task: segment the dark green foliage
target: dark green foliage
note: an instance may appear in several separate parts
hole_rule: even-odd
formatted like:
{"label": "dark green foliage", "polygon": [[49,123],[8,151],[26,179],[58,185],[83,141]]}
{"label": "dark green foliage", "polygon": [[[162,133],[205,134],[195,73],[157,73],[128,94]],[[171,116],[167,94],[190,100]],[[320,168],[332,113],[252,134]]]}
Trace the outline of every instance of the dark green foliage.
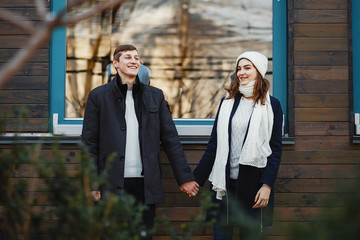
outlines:
{"label": "dark green foliage", "polygon": [[289,227],[289,240],[299,240],[306,239],[319,240],[356,239],[360,239],[360,187],[360,173],[358,170],[358,175],[357,182],[352,185],[341,186],[341,185],[334,186],[337,190],[338,194],[336,195],[337,199],[328,198],[323,201],[326,201],[326,206],[331,206],[331,203],[336,202],[336,206],[328,207],[318,216],[318,220],[316,222],[300,227],[296,225]]}
{"label": "dark green foliage", "polygon": [[[95,172],[92,160],[83,146],[79,146],[82,151],[75,161],[80,163],[75,174],[69,174],[66,157],[59,149],[57,144],[53,145],[51,160],[40,156],[41,144],[18,146],[14,140],[14,144],[10,150],[1,152],[0,165],[0,203],[2,207],[1,216],[0,239],[89,239],[140,239],[141,234],[145,234],[141,225],[142,213],[146,206],[136,203],[133,197],[124,193],[114,194],[103,191],[101,202],[94,203],[90,191],[101,184],[106,188],[106,175],[98,176]],[[34,180],[27,180],[21,177],[20,167],[24,164],[31,164],[37,170],[39,178],[44,181],[44,189],[47,194],[46,206],[37,205],[38,199],[34,195],[37,191]]]}
{"label": "dark green foliage", "polygon": [[168,220],[166,216],[159,217],[159,224],[164,225],[167,229],[167,233],[172,239],[177,240],[191,240],[194,236],[199,235],[199,233],[208,227],[210,227],[214,221],[206,221],[206,212],[215,205],[211,201],[211,195],[209,191],[205,191],[201,196],[201,200],[199,208],[200,212],[197,216],[192,212],[190,212],[190,216],[189,223],[183,223],[179,232],[176,232],[170,221]]}

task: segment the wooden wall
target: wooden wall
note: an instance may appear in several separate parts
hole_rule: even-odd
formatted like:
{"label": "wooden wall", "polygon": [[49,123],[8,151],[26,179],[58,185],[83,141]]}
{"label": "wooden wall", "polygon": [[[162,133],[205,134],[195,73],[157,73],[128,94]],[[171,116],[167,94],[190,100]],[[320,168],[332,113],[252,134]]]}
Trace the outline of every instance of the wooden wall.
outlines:
{"label": "wooden wall", "polygon": [[[48,91],[49,61],[49,50],[47,44],[39,50],[29,63],[25,65],[17,76],[13,77],[9,83],[4,88],[0,89],[0,118],[8,117],[8,124],[6,130],[10,132],[15,130],[20,122],[15,109],[23,108],[27,110],[26,122],[20,125],[22,132],[48,132],[48,121],[49,107],[48,103],[49,97]],[[11,24],[0,19],[0,67],[22,48],[29,39],[29,35],[21,29]],[[1,8],[20,14],[37,25],[40,20],[36,13],[35,5],[35,1],[31,0],[2,0],[0,3]],[[48,4],[48,1],[43,1]]]}
{"label": "wooden wall", "polygon": [[[357,177],[354,170],[359,165],[360,155],[360,145],[356,145],[351,142],[350,124],[351,102],[351,75],[348,70],[351,63],[350,53],[350,5],[348,0],[288,0],[288,8],[289,82],[289,113],[295,139],[295,144],[284,145],[283,156],[275,190],[276,194],[276,216],[274,226],[265,230],[267,239],[287,239],[286,227],[293,223],[302,225],[309,224],[317,220],[317,214],[326,209],[337,205],[336,197],[339,191],[334,185],[338,183],[352,184]],[[0,90],[0,109],[11,109],[23,103],[31,111],[26,131],[39,132],[47,132],[48,104],[48,48],[44,47],[14,80],[9,83],[5,88]],[[182,223],[188,221],[189,211],[198,211],[199,198],[189,198],[179,192],[168,163],[163,153],[163,170],[166,199],[164,204],[159,205],[158,216],[164,214],[169,217],[175,227],[179,230]],[[24,42],[27,36],[4,22],[0,22],[0,63],[5,62]],[[33,13],[33,0],[1,0],[0,6],[22,11],[38,21]],[[185,152],[193,169],[201,157],[206,146],[205,144],[184,144]],[[199,235],[206,239],[211,239],[212,229],[199,229]],[[169,239],[165,229],[160,228],[155,239],[160,240]],[[322,200],[330,196],[335,201],[324,203]],[[11,113],[11,121],[16,122]]]}
{"label": "wooden wall", "polygon": [[[283,227],[290,223],[307,224],[317,220],[317,213],[338,205],[336,197],[339,191],[335,184],[352,184],[357,176],[354,171],[358,166],[360,158],[360,146],[352,144],[350,130],[350,120],[352,93],[350,81],[349,66],[351,62],[350,42],[351,10],[350,1],[344,0],[288,0],[289,60],[289,103],[292,108],[294,121],[295,144],[291,146],[286,146],[285,149],[275,191],[277,192],[276,207],[278,218],[274,226],[267,233],[275,239],[285,234]],[[334,200],[324,202],[327,197]]]}

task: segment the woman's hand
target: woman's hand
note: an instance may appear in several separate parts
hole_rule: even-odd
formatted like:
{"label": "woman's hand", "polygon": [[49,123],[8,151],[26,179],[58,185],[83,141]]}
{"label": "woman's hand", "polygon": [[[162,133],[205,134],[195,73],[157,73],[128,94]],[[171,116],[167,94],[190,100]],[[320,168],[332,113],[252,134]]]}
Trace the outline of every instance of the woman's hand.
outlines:
{"label": "woman's hand", "polygon": [[268,204],[271,191],[271,189],[268,185],[264,184],[262,186],[257,193],[255,197],[255,206],[254,204],[253,208],[263,208],[267,206]]}

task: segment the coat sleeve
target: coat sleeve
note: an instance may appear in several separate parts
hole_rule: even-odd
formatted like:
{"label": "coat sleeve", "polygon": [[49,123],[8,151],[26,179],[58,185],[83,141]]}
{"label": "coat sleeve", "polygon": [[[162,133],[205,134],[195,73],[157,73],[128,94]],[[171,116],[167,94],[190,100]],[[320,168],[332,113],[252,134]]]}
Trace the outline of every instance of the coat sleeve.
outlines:
{"label": "coat sleeve", "polygon": [[99,174],[101,170],[98,161],[99,157],[99,145],[100,117],[99,108],[96,103],[94,95],[91,91],[90,93],[87,102],[85,110],[83,125],[82,132],[82,141],[86,146],[89,153],[94,160],[95,165]]}
{"label": "coat sleeve", "polygon": [[268,157],[267,164],[265,168],[262,173],[261,179],[261,183],[265,183],[273,189],[275,181],[278,171],[280,164],[282,152],[282,132],[283,118],[283,114],[280,103],[276,98],[272,98],[272,106],[274,114],[274,120],[272,134],[270,142],[270,146],[273,153]]}
{"label": "coat sleeve", "polygon": [[[199,184],[201,186],[203,186],[208,178],[212,170],[216,155],[217,143],[217,126],[218,116],[220,108],[221,107],[219,107],[214,123],[209,141],[206,149],[200,161],[194,171],[194,173],[196,180]],[[220,106],[221,106],[222,103],[224,99],[224,97],[221,101]]]}
{"label": "coat sleeve", "polygon": [[166,153],[172,167],[175,177],[177,181],[178,185],[180,185],[186,182],[196,180],[189,166],[184,153],[183,148],[174,123],[170,113],[168,105],[165,99],[163,94],[161,94],[160,107],[160,137],[161,143]]}

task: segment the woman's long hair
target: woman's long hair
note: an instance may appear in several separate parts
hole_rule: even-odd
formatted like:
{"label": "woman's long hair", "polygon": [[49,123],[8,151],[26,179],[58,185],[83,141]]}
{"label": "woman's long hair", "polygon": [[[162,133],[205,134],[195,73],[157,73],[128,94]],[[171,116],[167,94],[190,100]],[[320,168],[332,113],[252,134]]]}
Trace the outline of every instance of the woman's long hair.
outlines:
{"label": "woman's long hair", "polygon": [[[265,105],[266,98],[266,94],[270,87],[270,83],[267,79],[263,78],[256,68],[257,72],[257,78],[254,87],[253,93],[254,99],[254,103],[260,102],[263,105]],[[229,95],[227,99],[231,99],[236,97],[235,96],[239,93],[239,89],[240,81],[237,75],[237,66],[234,75],[234,79],[232,79],[231,83],[229,88],[225,88],[226,91],[228,91]]]}

